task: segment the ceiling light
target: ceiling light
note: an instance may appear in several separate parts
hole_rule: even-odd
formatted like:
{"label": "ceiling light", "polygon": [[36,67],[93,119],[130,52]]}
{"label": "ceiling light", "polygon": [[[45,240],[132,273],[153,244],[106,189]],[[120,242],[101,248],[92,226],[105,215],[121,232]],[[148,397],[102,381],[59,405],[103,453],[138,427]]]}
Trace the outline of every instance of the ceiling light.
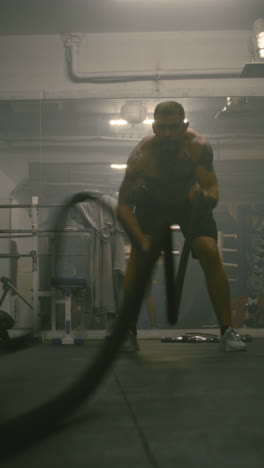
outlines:
{"label": "ceiling light", "polygon": [[111,168],[116,169],[120,169],[118,170],[124,169],[128,166],[125,164],[111,164]]}
{"label": "ceiling light", "polygon": [[147,118],[148,112],[146,107],[139,101],[128,101],[128,102],[124,104],[121,108],[120,113],[121,117],[131,124],[132,125],[140,124]]}
{"label": "ceiling light", "polygon": [[127,121],[120,119],[118,119],[114,120],[116,119],[110,121],[110,125],[127,125],[128,123]]}
{"label": "ceiling light", "polygon": [[154,119],[148,119],[148,118],[144,120],[143,123],[144,124],[150,124],[154,123]]}

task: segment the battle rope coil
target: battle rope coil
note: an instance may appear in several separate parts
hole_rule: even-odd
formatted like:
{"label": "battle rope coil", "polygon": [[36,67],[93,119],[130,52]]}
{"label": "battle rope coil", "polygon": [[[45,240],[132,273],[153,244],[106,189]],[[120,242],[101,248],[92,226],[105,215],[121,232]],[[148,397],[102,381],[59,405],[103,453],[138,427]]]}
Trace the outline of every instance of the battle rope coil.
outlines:
{"label": "battle rope coil", "polygon": [[[88,398],[92,395],[105,376],[117,354],[121,344],[126,335],[128,324],[134,316],[135,310],[139,309],[143,300],[146,287],[150,278],[154,263],[157,258],[155,252],[160,251],[164,243],[164,232],[168,233],[168,228],[164,231],[164,226],[153,238],[153,248],[149,254],[144,254],[140,267],[132,279],[130,288],[124,295],[122,303],[118,312],[115,327],[109,339],[105,341],[92,362],[85,368],[77,380],[70,386],[51,400],[40,405],[25,413],[0,423],[0,458],[6,458],[27,447],[52,432],[74,411]],[[74,204],[83,202],[95,198],[88,192],[81,192],[70,199],[63,209],[56,225],[56,230],[61,230],[61,226],[66,220],[69,208]],[[166,294],[173,295],[171,282]],[[180,284],[184,284],[182,278]]]}

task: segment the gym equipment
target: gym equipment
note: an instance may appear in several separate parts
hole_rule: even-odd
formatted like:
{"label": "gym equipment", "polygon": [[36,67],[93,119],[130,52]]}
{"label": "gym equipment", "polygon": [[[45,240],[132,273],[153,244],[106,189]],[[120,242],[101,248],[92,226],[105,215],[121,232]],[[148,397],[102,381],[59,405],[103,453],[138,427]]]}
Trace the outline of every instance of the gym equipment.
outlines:
{"label": "gym equipment", "polygon": [[9,330],[13,328],[14,324],[15,323],[13,319],[9,314],[2,310],[0,310],[0,345],[2,341],[3,345],[4,344],[8,343],[9,339],[9,335],[7,330]]}
{"label": "gym equipment", "polygon": [[[50,229],[42,229],[38,227],[38,214],[39,208],[45,208],[49,207],[60,208],[63,217],[70,207],[77,203],[88,200],[98,199],[98,194],[94,195],[93,192],[83,192],[75,195],[72,199],[68,199],[69,203],[53,204],[38,204],[38,197],[32,197],[32,204],[22,204],[0,205],[0,208],[29,208],[31,213],[31,219],[32,229],[0,230],[0,236],[4,238],[4,234],[8,234],[12,237],[31,237],[34,244],[31,252],[27,254],[16,254],[16,256],[8,254],[3,254],[2,258],[9,258],[32,257],[32,283],[33,311],[33,326],[35,334],[38,330],[40,325],[39,320],[39,298],[50,296],[54,299],[54,294],[50,291],[40,291],[39,286],[39,258],[38,237],[48,235],[63,234],[64,230],[63,223],[58,223]],[[181,299],[178,295],[177,291],[182,290],[182,284],[179,284],[185,273],[182,269],[185,269],[188,261],[190,246],[185,242],[182,256],[180,261],[179,272],[175,285],[174,280],[173,259],[171,255],[172,245],[171,233],[168,230],[168,235],[165,244],[168,242],[168,248],[165,247],[164,253],[165,259],[165,272],[167,292],[168,320],[170,324],[175,324],[177,320],[177,311]],[[67,228],[67,233],[79,233],[89,232],[90,229],[80,228],[82,229],[71,228]],[[170,291],[176,291],[176,293],[170,294]],[[53,314],[55,309],[53,304],[52,306]],[[51,335],[55,332],[54,327],[53,328]],[[54,316],[51,322],[54,324]],[[168,263],[171,258],[171,264]],[[54,335],[51,339],[54,339]]]}
{"label": "gym equipment", "polygon": [[[29,210],[31,229],[20,229],[19,225],[12,229],[0,229],[0,238],[14,238],[18,239],[27,238],[31,238],[31,249],[29,253],[24,253],[12,252],[5,254],[0,254],[0,259],[18,259],[26,257],[31,258],[32,262],[32,304],[33,308],[32,319],[32,327],[35,336],[40,334],[40,319],[41,315],[40,310],[41,298],[52,297],[52,329],[50,335],[51,339],[54,339],[55,329],[55,289],[40,290],[39,284],[40,280],[40,257],[47,255],[52,257],[52,253],[40,253],[39,249],[40,239],[53,239],[55,234],[65,234],[63,223],[58,223],[47,228],[41,228],[39,225],[39,210],[42,208],[57,208],[62,213],[70,208],[71,203],[69,198],[69,203],[41,204],[38,203],[38,197],[32,196],[32,203],[0,205],[0,208],[13,210],[21,208]],[[82,234],[89,233],[90,229],[67,228],[67,235],[73,233]],[[41,334],[40,339],[46,339],[47,332]],[[74,251],[66,255],[75,256]],[[93,192],[89,192],[91,195],[90,199],[93,198]],[[61,337],[56,340],[61,342]],[[79,342],[81,338],[75,339]]]}
{"label": "gym equipment", "polygon": [[[76,289],[85,289],[87,286],[86,279],[78,277],[55,277],[51,279],[51,283],[54,288],[59,289],[64,292],[65,316],[65,335],[60,342],[63,344],[74,344],[75,341],[71,334],[71,296],[72,292]],[[80,339],[77,339],[76,343],[80,344]],[[57,339],[55,343],[60,343]]]}
{"label": "gym equipment", "polygon": [[6,296],[10,289],[11,290],[12,290],[16,296],[17,295],[31,310],[33,310],[33,306],[24,298],[14,286],[11,281],[11,280],[5,277],[1,277],[0,281],[2,282],[3,286],[3,291],[2,295],[0,299],[0,306],[2,305]]}
{"label": "gym equipment", "polygon": [[[191,332],[175,337],[165,337],[161,338],[161,342],[166,343],[220,343],[222,339],[218,336],[213,334],[204,333]],[[253,340],[252,336],[248,335],[240,335],[242,341],[247,342],[252,342]]]}
{"label": "gym equipment", "polygon": [[[11,332],[7,332],[14,327],[15,323],[14,319],[6,312],[0,309],[0,342],[4,348],[19,348],[29,343],[29,341],[32,337],[32,332],[27,330],[22,333],[20,331],[18,334],[14,333],[12,337]],[[11,280],[3,276],[0,280],[2,283],[3,292],[0,301],[0,308],[4,301],[6,296],[10,290],[16,295],[33,311],[33,306],[24,298],[14,286],[11,281]]]}
{"label": "gym equipment", "polygon": [[0,332],[8,330],[12,328],[13,328],[15,322],[14,321],[14,320],[9,314],[2,310],[0,310]]}

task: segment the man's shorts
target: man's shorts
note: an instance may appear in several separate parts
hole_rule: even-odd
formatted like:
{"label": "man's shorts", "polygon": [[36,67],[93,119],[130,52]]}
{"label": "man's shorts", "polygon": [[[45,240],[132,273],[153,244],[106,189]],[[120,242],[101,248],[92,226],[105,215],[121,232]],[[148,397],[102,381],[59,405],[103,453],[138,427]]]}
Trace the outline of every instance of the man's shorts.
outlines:
{"label": "man's shorts", "polygon": [[[201,210],[197,213],[190,229],[190,220],[192,212],[192,205],[187,201],[180,209],[175,211],[175,213],[166,213],[166,210],[157,204],[154,206],[151,204],[145,204],[143,203],[137,206],[135,211],[135,215],[139,223],[141,228],[144,233],[152,236],[159,230],[162,217],[168,217],[170,225],[174,224],[178,224],[184,237],[188,236],[190,240],[200,237],[209,237],[215,239],[217,242],[217,227],[212,210],[206,209]],[[194,253],[193,255],[195,259]]]}

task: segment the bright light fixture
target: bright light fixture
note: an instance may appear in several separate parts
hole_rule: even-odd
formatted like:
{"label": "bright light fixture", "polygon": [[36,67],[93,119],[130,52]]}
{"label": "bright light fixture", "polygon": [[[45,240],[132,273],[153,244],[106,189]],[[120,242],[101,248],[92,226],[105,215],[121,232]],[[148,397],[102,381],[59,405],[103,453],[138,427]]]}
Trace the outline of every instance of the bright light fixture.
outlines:
{"label": "bright light fixture", "polygon": [[[110,121],[110,125],[126,125],[129,123],[125,120],[121,119],[115,119],[117,120],[112,120]],[[151,124],[155,121],[152,119],[146,119],[142,122],[145,124]]]}
{"label": "bright light fixture", "polygon": [[114,120],[112,120],[110,121],[110,125],[126,125],[129,123],[126,120],[118,119]]}
{"label": "bright light fixture", "polygon": [[256,62],[260,59],[262,60],[264,57],[264,17],[263,17],[256,20],[253,25],[251,37],[251,41],[254,49],[254,58]]}
{"label": "bright light fixture", "polygon": [[259,33],[258,38],[258,45],[260,49],[264,49],[264,31],[263,31]]}
{"label": "bright light fixture", "polygon": [[152,124],[154,121],[154,119],[146,119],[142,122],[145,124]]}
{"label": "bright light fixture", "polygon": [[120,169],[118,170],[124,169],[128,166],[125,164],[111,164],[111,168],[116,169]]}

